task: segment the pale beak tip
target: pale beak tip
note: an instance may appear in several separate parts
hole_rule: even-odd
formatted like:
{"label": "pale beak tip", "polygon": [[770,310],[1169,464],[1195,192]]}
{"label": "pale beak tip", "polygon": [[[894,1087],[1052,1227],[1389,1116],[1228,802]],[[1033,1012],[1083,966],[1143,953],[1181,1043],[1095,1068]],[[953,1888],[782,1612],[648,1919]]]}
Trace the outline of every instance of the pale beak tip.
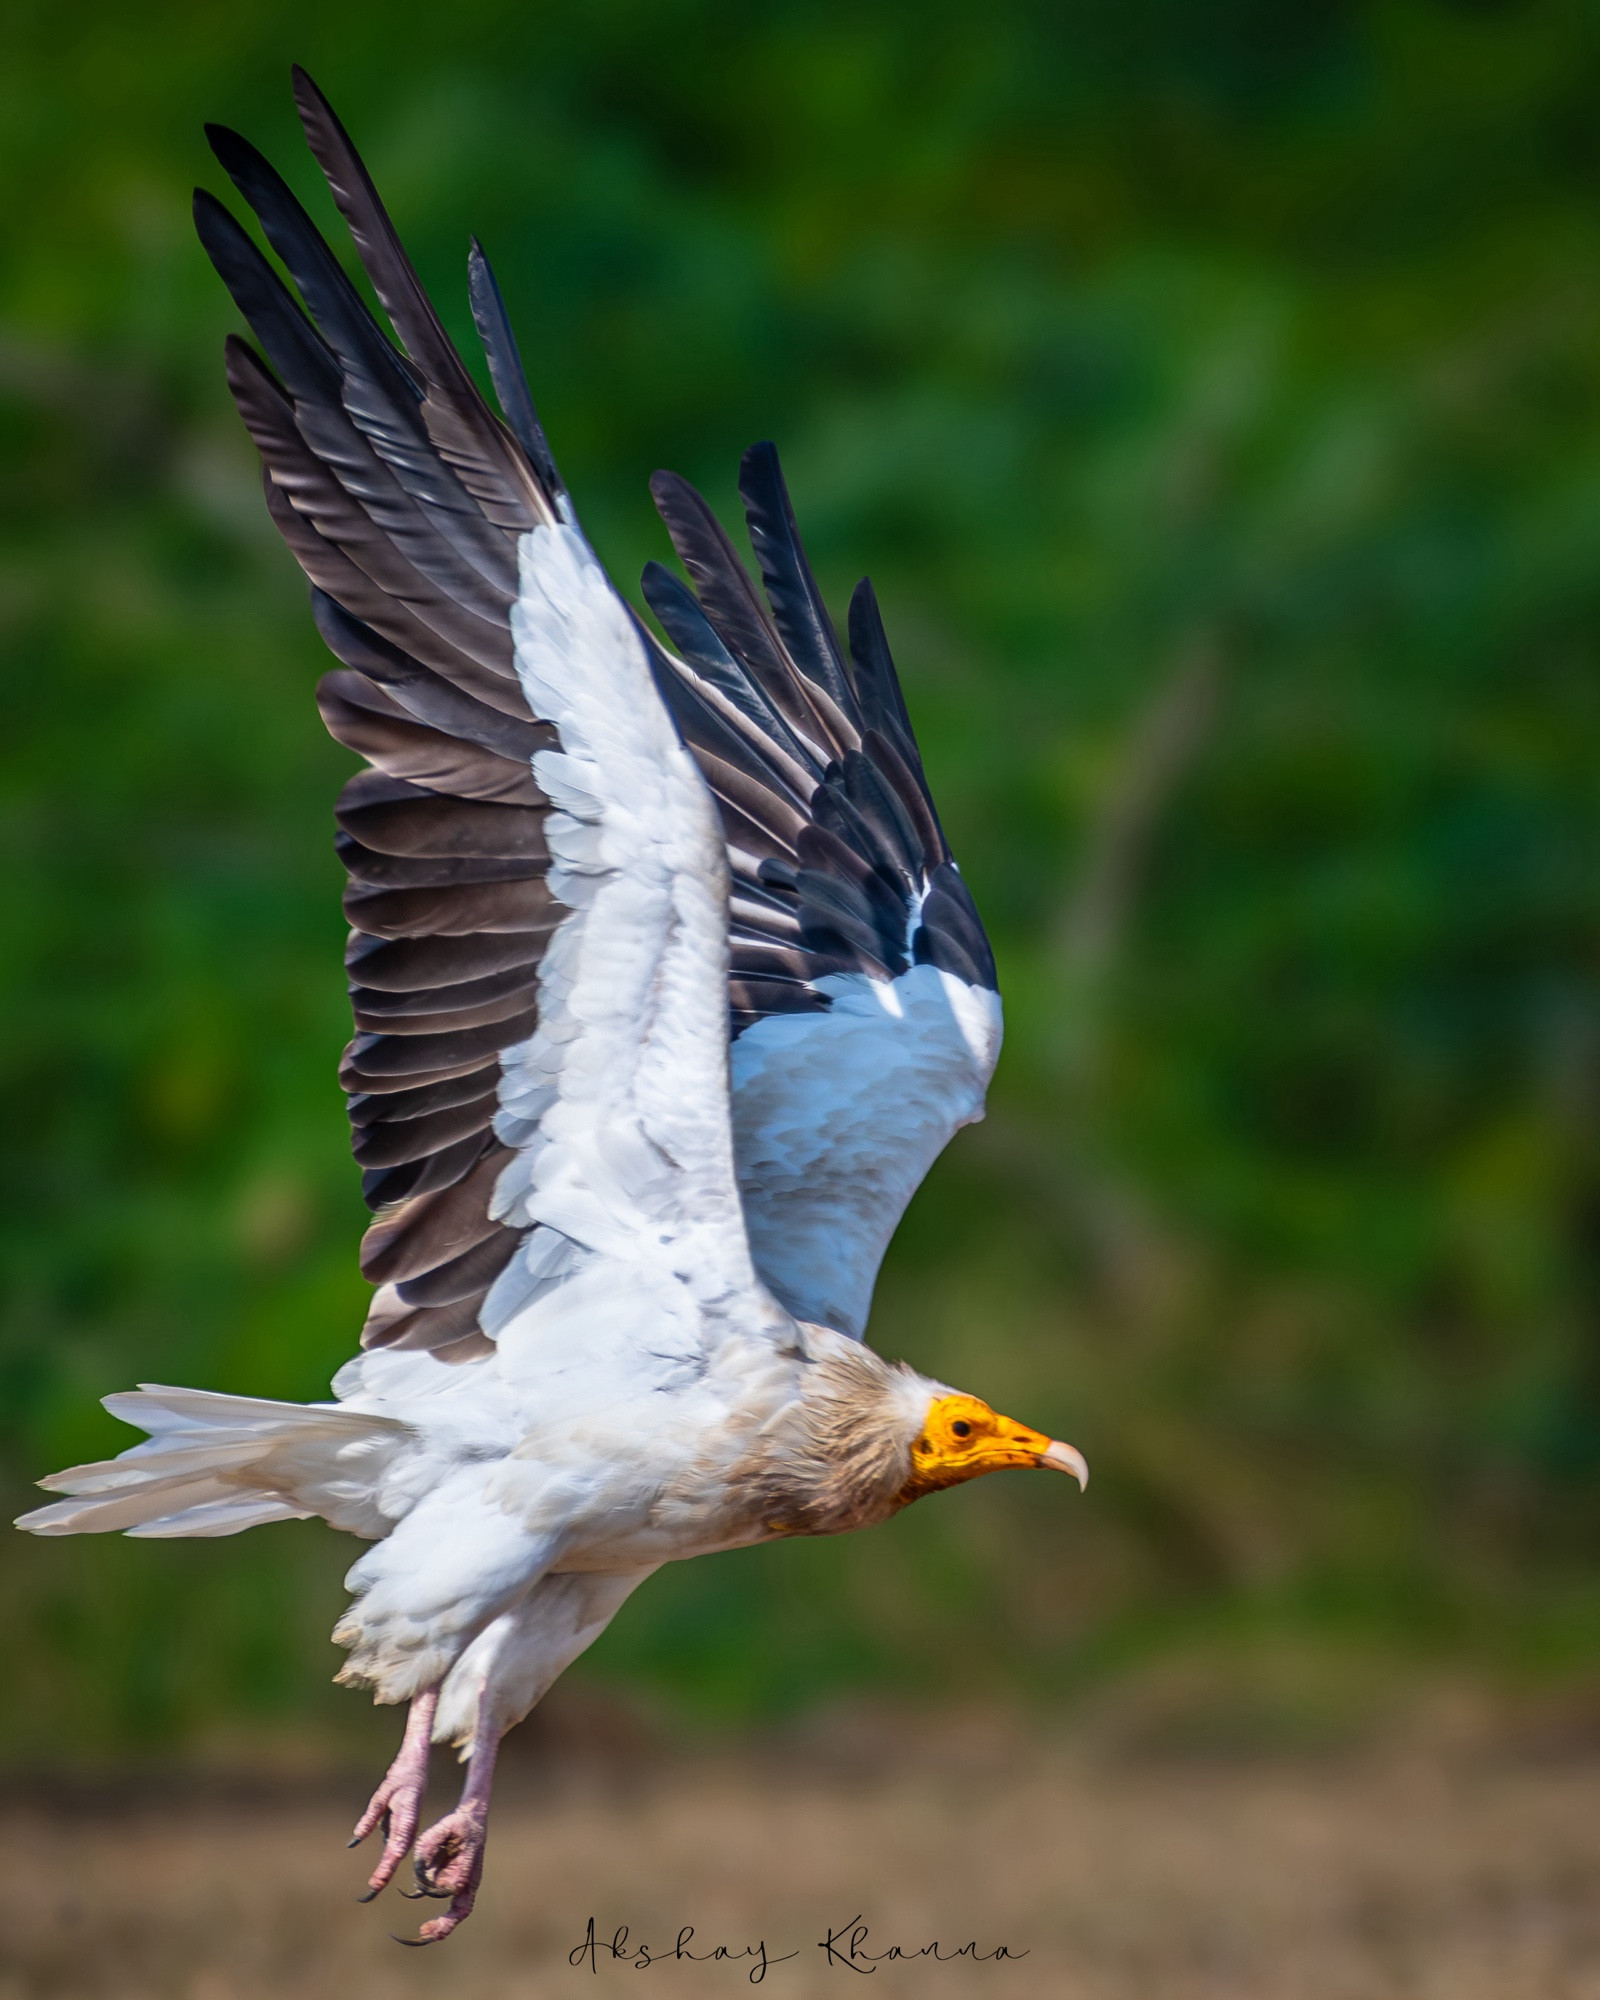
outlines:
{"label": "pale beak tip", "polygon": [[1068,1473],[1076,1479],[1081,1491],[1086,1489],[1089,1477],[1089,1469],[1083,1455],[1069,1444],[1053,1440],[1040,1459],[1040,1464]]}

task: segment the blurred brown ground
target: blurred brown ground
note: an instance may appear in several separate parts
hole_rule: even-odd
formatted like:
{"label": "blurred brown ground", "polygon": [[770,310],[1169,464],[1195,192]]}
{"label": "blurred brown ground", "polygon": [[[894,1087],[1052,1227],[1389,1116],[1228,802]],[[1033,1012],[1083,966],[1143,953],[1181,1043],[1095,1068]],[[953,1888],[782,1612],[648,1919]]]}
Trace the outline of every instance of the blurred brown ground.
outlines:
{"label": "blurred brown ground", "polygon": [[769,1967],[763,1990],[794,1999],[856,1991],[856,1974],[828,1963],[816,1940],[860,1913],[872,1948],[1003,1944],[1026,1959],[880,1966],[872,1994],[1055,1996],[1083,2000],[1579,2000],[1600,1995],[1600,1749],[1588,1727],[1559,1716],[1510,1730],[1451,1726],[1323,1755],[1179,1754],[1106,1731],[1047,1743],[1023,1725],[984,1713],[913,1722],[864,1712],[768,1741],[669,1754],[625,1727],[546,1729],[509,1763],[478,1914],[446,1948],[408,1954],[389,1941],[430,1907],[386,1899],[357,1908],[365,1860],[340,1845],[362,1797],[363,1775],[44,1784],[14,1789],[0,1809],[0,1862],[8,1894],[0,1967],[2,2000],[396,2000],[435,1992],[466,2000],[558,1993],[731,1994],[747,1990],[750,1963],[570,1963],[592,1914],[602,1940],[626,1923],[632,1941],[661,1951],[690,1923],[695,1950],[719,1943],[799,1956]]}

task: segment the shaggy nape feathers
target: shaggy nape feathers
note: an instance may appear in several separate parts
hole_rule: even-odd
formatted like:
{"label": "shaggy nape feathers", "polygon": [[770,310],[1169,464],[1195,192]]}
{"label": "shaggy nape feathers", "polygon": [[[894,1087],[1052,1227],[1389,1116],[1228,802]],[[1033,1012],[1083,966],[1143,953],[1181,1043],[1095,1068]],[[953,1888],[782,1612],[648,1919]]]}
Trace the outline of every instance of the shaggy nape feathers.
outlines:
{"label": "shaggy nape feathers", "polygon": [[872,1525],[897,1512],[911,1473],[911,1448],[933,1399],[945,1388],[903,1363],[886,1361],[870,1349],[822,1327],[806,1326],[807,1356],[798,1399],[785,1413],[775,1433],[761,1437],[753,1454],[735,1469],[730,1488],[774,1534],[832,1534]]}

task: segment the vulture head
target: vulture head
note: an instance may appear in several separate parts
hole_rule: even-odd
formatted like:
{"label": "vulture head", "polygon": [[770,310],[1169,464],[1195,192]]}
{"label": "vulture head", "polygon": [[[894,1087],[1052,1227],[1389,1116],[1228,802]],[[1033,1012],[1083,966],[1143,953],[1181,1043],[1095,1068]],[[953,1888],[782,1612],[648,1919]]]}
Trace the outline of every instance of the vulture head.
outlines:
{"label": "vulture head", "polygon": [[980,1399],[928,1378],[905,1364],[888,1362],[862,1343],[822,1326],[804,1326],[807,1361],[801,1396],[732,1483],[773,1534],[834,1533],[882,1521],[922,1496],[1004,1468],[1039,1467],[1068,1472],[1083,1486],[1089,1477],[1086,1462],[1076,1449],[997,1412]]}
{"label": "vulture head", "polygon": [[909,1448],[911,1474],[897,1496],[901,1504],[992,1471],[1009,1468],[1046,1467],[1070,1473],[1083,1489],[1089,1480],[1087,1462],[1075,1448],[998,1413],[980,1399],[958,1391],[934,1394]]}

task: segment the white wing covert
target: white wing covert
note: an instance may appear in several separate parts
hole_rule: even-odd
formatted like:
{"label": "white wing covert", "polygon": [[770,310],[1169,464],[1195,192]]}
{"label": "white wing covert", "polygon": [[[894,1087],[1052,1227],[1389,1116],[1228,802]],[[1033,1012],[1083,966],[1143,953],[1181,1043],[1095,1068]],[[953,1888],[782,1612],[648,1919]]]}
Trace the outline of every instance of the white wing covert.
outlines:
{"label": "white wing covert", "polygon": [[557,1380],[601,1382],[620,1369],[637,1389],[645,1362],[657,1387],[694,1376],[718,1319],[735,1314],[746,1327],[756,1289],[734,1174],[729,1116],[726,1023],[726,871],[720,832],[705,784],[656,694],[638,630],[577,530],[565,525],[531,531],[522,541],[522,592],[512,617],[517,663],[529,700],[556,724],[561,746],[535,755],[535,775],[553,807],[546,821],[550,893],[572,912],[555,932],[538,972],[538,1026],[529,1040],[503,1051],[497,1134],[516,1154],[499,1178],[490,1211],[521,1238],[481,1309],[483,1332],[516,1344],[511,1373],[536,1372],[547,1409]]}

